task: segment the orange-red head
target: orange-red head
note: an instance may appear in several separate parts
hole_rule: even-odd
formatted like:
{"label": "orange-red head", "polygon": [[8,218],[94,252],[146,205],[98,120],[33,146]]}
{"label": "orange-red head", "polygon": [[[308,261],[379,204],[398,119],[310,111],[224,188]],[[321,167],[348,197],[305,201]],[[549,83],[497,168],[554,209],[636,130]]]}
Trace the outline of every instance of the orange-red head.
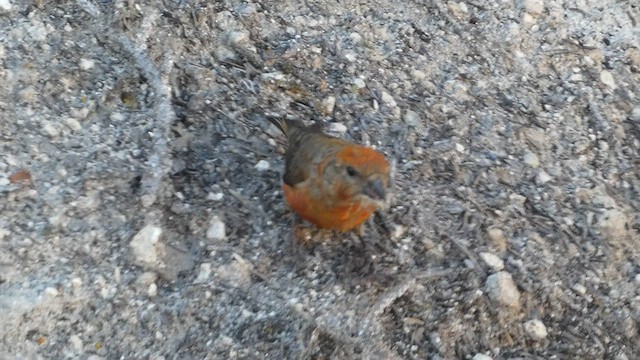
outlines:
{"label": "orange-red head", "polygon": [[351,144],[344,147],[336,153],[334,163],[326,168],[324,177],[334,183],[336,196],[341,200],[346,200],[369,203],[378,207],[383,207],[386,197],[387,190],[389,183],[389,164],[383,155],[372,148]]}

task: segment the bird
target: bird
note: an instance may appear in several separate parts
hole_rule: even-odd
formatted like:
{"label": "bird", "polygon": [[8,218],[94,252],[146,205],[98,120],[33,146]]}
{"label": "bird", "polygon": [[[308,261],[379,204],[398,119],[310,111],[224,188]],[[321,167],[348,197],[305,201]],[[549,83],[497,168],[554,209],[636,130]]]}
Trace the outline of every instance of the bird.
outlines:
{"label": "bird", "polygon": [[360,145],[324,133],[319,124],[305,126],[299,121],[278,117],[267,117],[287,138],[288,144],[285,154],[285,169],[282,186],[285,199],[292,210],[302,218],[320,228],[342,232],[354,230],[362,233],[362,225],[376,210],[384,208],[390,181],[390,165],[384,154],[370,147]]}

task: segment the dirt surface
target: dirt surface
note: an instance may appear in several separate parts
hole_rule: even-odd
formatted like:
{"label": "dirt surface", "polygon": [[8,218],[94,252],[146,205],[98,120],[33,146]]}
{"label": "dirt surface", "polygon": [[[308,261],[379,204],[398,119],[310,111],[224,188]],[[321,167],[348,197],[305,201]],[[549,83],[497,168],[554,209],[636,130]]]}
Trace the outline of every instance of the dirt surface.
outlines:
{"label": "dirt surface", "polygon": [[[248,1],[1,1],[0,9],[0,358],[157,359],[448,359],[581,358],[634,359],[640,351],[640,9],[634,1],[547,0],[497,1],[288,0]],[[394,163],[394,186],[388,208],[370,221],[362,242],[353,235],[302,229],[309,240],[293,249],[289,241],[293,223],[280,189],[285,140],[266,119],[270,114],[323,123],[329,132],[381,149]]]}

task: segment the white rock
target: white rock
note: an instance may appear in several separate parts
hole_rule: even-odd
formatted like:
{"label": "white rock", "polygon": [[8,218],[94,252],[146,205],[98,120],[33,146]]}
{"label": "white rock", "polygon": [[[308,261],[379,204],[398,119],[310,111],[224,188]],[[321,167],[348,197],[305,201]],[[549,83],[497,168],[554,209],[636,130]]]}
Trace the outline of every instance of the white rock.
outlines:
{"label": "white rock", "polygon": [[522,4],[525,10],[526,11],[530,14],[535,15],[541,15],[544,9],[544,1],[542,0],[523,0]]}
{"label": "white rock", "polygon": [[222,240],[226,238],[225,223],[217,216],[213,216],[209,222],[209,226],[206,232],[206,238],[210,240]]}
{"label": "white rock", "polygon": [[454,2],[452,1],[448,1],[447,4],[450,10],[455,17],[461,17],[463,13],[460,7],[459,3]]}
{"label": "white rock", "polygon": [[530,14],[525,12],[522,17],[522,23],[526,25],[531,25],[535,23],[536,22],[536,18]]}
{"label": "white rock", "polygon": [[538,172],[538,173],[535,180],[537,185],[541,185],[545,184],[551,180],[552,178],[550,175],[543,170],[542,170]]}
{"label": "white rock", "polygon": [[546,327],[543,322],[537,319],[532,320],[528,321],[524,324],[524,328],[526,332],[532,340],[537,341],[543,340],[547,336],[547,332]]}
{"label": "white rock", "polygon": [[383,91],[381,95],[381,99],[383,103],[390,107],[395,107],[398,105],[397,104],[393,97],[388,92],[384,91]]}
{"label": "white rock", "polygon": [[524,163],[533,168],[537,168],[539,165],[539,159],[537,155],[534,153],[529,151],[524,155],[523,159]]}
{"label": "white rock", "polygon": [[162,233],[162,228],[152,225],[147,225],[137,233],[133,238],[130,244],[130,248],[134,257],[135,263],[141,266],[155,268],[159,266],[162,262],[162,258],[164,255],[164,245],[160,240]]}
{"label": "white rock", "polygon": [[366,87],[366,84],[364,80],[360,78],[355,78],[353,81],[353,83],[357,88],[362,89]]}
{"label": "white rock", "polygon": [[56,288],[52,287],[46,287],[43,293],[45,297],[52,298],[59,296],[60,293],[59,292]]}
{"label": "white rock", "polygon": [[464,145],[460,144],[461,143],[456,143],[455,145],[456,151],[461,152],[459,153],[464,153],[465,149]]}
{"label": "white rock", "polygon": [[485,252],[483,252],[479,254],[482,259],[489,267],[495,271],[500,271],[504,269],[504,261],[499,257],[491,253]]}
{"label": "white rock", "polygon": [[74,131],[77,131],[83,128],[79,121],[73,118],[65,118],[64,121],[65,125]]}
{"label": "white rock", "polygon": [[609,150],[609,145],[607,141],[603,140],[602,140],[598,142],[598,146],[600,150],[605,151],[605,152]]}
{"label": "white rock", "polygon": [[224,195],[222,192],[217,192],[219,193],[208,193],[206,199],[209,200],[215,201],[219,201],[223,199]]}
{"label": "white rock", "polygon": [[144,290],[148,290],[151,284],[155,283],[158,278],[158,274],[154,272],[148,271],[142,274],[136,279],[135,284],[138,289]]}
{"label": "white rock", "polygon": [[581,284],[577,283],[572,286],[572,290],[577,294],[583,296],[586,294],[587,290],[585,286]]}
{"label": "white rock", "polygon": [[69,337],[69,345],[70,343],[72,349],[77,353],[81,353],[83,350],[84,345],[81,339],[78,335],[73,335]]}
{"label": "white rock", "polygon": [[330,96],[326,98],[325,98],[322,103],[322,109],[323,113],[328,115],[329,114],[333,113],[335,106],[336,102],[336,98],[334,96]]}
{"label": "white rock", "polygon": [[342,54],[343,58],[349,62],[355,62],[357,59],[357,55],[354,51],[348,50],[344,51]]}
{"label": "white rock", "polygon": [[253,167],[257,170],[263,172],[261,171],[266,171],[270,169],[270,164],[268,161],[264,160],[261,160]]}
{"label": "white rock", "polygon": [[487,293],[490,299],[500,304],[513,308],[520,308],[520,294],[514,282],[511,274],[505,271],[501,271],[488,277],[485,285]]}
{"label": "white rock", "polygon": [[87,71],[93,69],[95,65],[95,63],[93,60],[89,59],[82,58],[81,60],[80,58],[79,66],[82,70]]}
{"label": "white rock", "polygon": [[634,121],[635,122],[640,122],[640,106],[636,106],[631,112],[630,116],[630,120]]}
{"label": "white rock", "polygon": [[479,353],[478,353],[471,359],[474,360],[493,360],[492,357],[489,356],[485,354]]}
{"label": "white rock", "polygon": [[112,121],[117,122],[121,122],[125,120],[126,118],[126,116],[122,113],[118,112],[114,112],[109,115],[109,119]]}
{"label": "white rock", "polygon": [[616,89],[617,85],[616,87],[615,81],[612,74],[608,71],[606,70],[602,70],[600,74],[600,81],[611,89]]}
{"label": "white rock", "polygon": [[59,136],[59,131],[58,129],[52,122],[48,121],[42,121],[41,125],[41,129],[44,135],[46,135],[50,137],[50,138],[54,138]]}
{"label": "white rock", "polygon": [[487,233],[488,238],[490,243],[500,252],[504,252],[507,247],[507,239],[502,229],[493,227],[489,229]]}
{"label": "white rock", "polygon": [[0,10],[6,12],[7,12],[11,11],[12,7],[12,5],[10,1],[8,0],[0,0]]}
{"label": "white rock", "polygon": [[200,270],[197,277],[194,281],[194,283],[202,283],[206,282],[210,278],[211,272],[211,264],[209,263],[204,263],[200,265]]}
{"label": "white rock", "polygon": [[151,283],[148,288],[147,293],[147,294],[149,297],[153,297],[157,296],[157,287],[156,283]]}
{"label": "white rock", "polygon": [[419,125],[421,121],[419,114],[414,111],[410,110],[407,110],[404,115],[403,118],[404,122],[409,126],[415,127]]}
{"label": "white rock", "polygon": [[346,133],[347,129],[347,128],[344,124],[340,123],[330,123],[329,126],[329,131],[339,133]]}

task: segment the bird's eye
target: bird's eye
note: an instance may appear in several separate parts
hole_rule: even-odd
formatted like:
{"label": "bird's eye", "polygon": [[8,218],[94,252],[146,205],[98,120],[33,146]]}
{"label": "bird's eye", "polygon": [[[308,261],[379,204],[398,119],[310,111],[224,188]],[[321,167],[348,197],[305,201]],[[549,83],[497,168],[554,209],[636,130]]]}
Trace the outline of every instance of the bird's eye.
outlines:
{"label": "bird's eye", "polygon": [[347,166],[346,169],[347,174],[352,177],[354,177],[358,175],[358,173],[353,167],[349,166]]}

